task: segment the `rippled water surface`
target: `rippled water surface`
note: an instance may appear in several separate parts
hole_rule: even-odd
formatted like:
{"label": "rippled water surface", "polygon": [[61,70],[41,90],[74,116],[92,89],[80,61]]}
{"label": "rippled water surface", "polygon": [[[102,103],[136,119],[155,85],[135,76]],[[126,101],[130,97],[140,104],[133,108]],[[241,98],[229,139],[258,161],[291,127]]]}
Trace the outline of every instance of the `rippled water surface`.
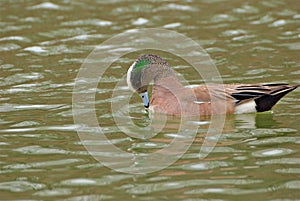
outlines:
{"label": "rippled water surface", "polygon": [[[300,93],[299,89],[286,96],[271,112],[260,114],[235,115],[227,116],[223,131],[215,147],[207,157],[199,159],[199,152],[210,123],[210,118],[195,122],[199,128],[193,143],[182,157],[172,165],[162,170],[148,174],[133,175],[115,171],[102,165],[87,152],[84,145],[94,143],[98,148],[105,147],[105,141],[81,141],[76,131],[79,126],[74,124],[72,113],[72,93],[76,76],[84,60],[95,47],[110,38],[129,29],[142,28],[163,28],[181,33],[201,44],[213,59],[225,83],[258,83],[285,82],[291,84],[300,83],[300,9],[300,2],[293,0],[281,1],[277,0],[243,1],[216,0],[166,1],[45,1],[19,1],[9,0],[0,2],[0,183],[0,200],[183,200],[187,201],[208,200],[300,200],[300,160],[299,155],[300,131],[299,118],[300,112],[299,101]],[[126,128],[126,123],[120,127],[116,126],[110,108],[111,102],[120,102],[121,96],[112,97],[113,91],[120,94],[129,89],[124,85],[114,90],[117,83],[124,83],[124,76],[130,64],[140,53],[132,53],[115,62],[107,71],[99,82],[96,94],[96,114],[104,133],[115,146],[129,153],[151,153],[167,146],[176,137],[187,137],[189,132],[177,134],[180,118],[171,118],[160,133],[147,139],[139,139],[125,134],[120,130]],[[145,113],[137,95],[130,100],[130,117],[135,124],[141,126],[141,132],[146,131],[151,120]],[[170,54],[161,54],[191,84],[203,83],[187,64]]]}

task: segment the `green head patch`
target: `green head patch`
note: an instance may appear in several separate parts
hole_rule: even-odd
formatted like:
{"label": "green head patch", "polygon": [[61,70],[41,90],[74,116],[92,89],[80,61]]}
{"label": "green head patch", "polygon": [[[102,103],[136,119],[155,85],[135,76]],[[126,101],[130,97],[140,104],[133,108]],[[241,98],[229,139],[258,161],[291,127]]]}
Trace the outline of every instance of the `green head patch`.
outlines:
{"label": "green head patch", "polygon": [[150,54],[145,54],[138,58],[135,62],[130,73],[130,82],[132,87],[140,92],[145,92],[143,91],[147,90],[147,86],[151,80],[148,79],[150,79],[152,75],[148,74],[147,75],[143,75],[143,73],[146,73],[145,70],[149,65],[155,65],[153,64],[161,65],[165,65],[167,64],[163,59],[158,56]]}
{"label": "green head patch", "polygon": [[152,63],[151,62],[150,60],[145,58],[146,59],[142,59],[142,58],[138,60],[137,60],[134,66],[133,67],[131,74],[131,79],[133,83],[132,85],[137,89],[141,87],[142,83],[141,85],[142,70],[148,65]]}
{"label": "green head patch", "polygon": [[151,62],[150,60],[145,58],[146,59],[141,59],[137,61],[133,69],[133,70],[136,69],[141,69],[146,66],[152,63]]}

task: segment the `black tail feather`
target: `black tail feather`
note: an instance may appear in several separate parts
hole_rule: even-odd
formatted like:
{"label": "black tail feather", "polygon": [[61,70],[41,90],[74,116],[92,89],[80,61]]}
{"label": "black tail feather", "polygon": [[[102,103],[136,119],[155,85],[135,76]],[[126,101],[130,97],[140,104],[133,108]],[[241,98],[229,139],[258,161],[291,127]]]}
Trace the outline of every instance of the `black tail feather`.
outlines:
{"label": "black tail feather", "polygon": [[287,86],[278,90],[274,91],[270,94],[266,94],[262,96],[255,99],[256,106],[256,110],[259,112],[267,111],[271,109],[281,98],[290,92],[294,90],[298,87],[300,86],[300,84],[293,86]]}

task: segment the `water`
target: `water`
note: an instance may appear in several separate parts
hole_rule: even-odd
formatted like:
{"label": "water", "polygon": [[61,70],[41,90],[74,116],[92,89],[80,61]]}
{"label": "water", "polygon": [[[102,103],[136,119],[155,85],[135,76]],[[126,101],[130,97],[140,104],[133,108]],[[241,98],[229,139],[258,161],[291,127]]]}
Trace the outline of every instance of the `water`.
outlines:
{"label": "water", "polygon": [[[299,83],[300,65],[299,54],[300,46],[300,18],[299,3],[295,1],[253,1],[249,2],[220,0],[208,1],[168,1],[162,2],[133,0],[129,2],[117,1],[55,1],[47,2],[25,1],[0,1],[0,53],[0,200],[170,200],[296,200],[300,199],[299,118],[300,113],[299,100],[299,89],[288,95],[270,113],[227,116],[223,131],[213,151],[203,159],[199,159],[199,152],[210,123],[209,118],[199,122],[199,129],[193,143],[182,157],[172,165],[162,170],[144,175],[133,175],[115,171],[104,166],[89,155],[83,144],[92,143],[80,141],[73,121],[72,110],[72,92],[75,79],[81,65],[92,50],[103,41],[128,29],[141,28],[164,28],[182,33],[199,43],[205,48],[215,62],[225,82],[259,83],[282,82],[293,84]],[[111,98],[113,88],[122,78],[128,67],[139,54],[133,53],[122,58],[110,67],[99,84],[96,96],[96,111],[97,117],[106,134],[116,146],[129,153],[150,153],[165,147],[170,143],[177,131],[180,119],[171,119],[161,133],[148,139],[138,139],[125,135],[115,125],[110,112],[110,102],[117,102],[121,100]],[[148,128],[150,120],[139,103],[139,98],[136,94],[131,100],[130,115],[135,124]],[[170,54],[162,54],[191,84],[201,83],[198,76],[192,73],[192,69]],[[126,87],[119,89],[120,93],[126,91]],[[96,141],[100,147],[104,142]]]}

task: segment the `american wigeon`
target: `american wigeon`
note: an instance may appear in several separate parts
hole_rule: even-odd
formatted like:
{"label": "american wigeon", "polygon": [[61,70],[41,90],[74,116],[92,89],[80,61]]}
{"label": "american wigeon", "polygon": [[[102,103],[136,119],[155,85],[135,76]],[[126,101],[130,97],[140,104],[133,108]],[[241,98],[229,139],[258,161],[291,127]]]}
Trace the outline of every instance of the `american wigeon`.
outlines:
{"label": "american wigeon", "polygon": [[[300,86],[300,84],[292,86],[285,84],[235,84],[213,85],[205,85],[192,88],[184,87],[177,78],[174,71],[170,67],[168,63],[160,57],[152,54],[147,54],[139,57],[129,68],[127,74],[127,83],[130,89],[140,94],[141,97],[144,103],[145,108],[155,112],[176,115],[194,115],[231,114],[235,114],[268,111],[285,95]],[[151,81],[154,81],[150,103],[149,104],[148,91],[148,86]]]}

